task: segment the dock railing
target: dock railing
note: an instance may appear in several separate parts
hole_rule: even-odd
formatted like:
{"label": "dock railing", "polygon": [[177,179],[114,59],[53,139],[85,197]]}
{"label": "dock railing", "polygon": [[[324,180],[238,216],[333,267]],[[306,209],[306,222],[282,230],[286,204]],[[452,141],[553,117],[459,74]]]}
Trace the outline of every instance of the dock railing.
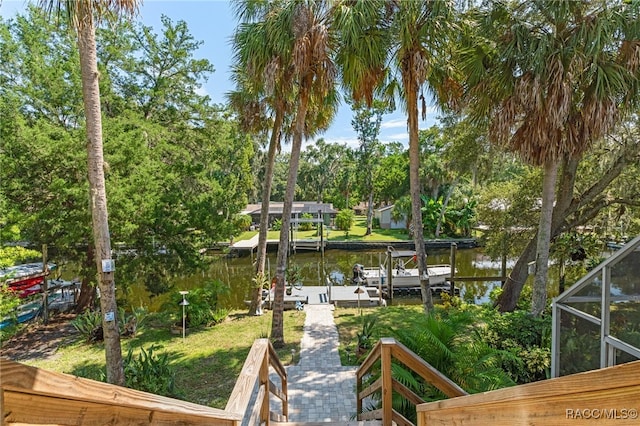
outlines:
{"label": "dock railing", "polygon": [[[384,426],[399,425],[414,425],[392,407],[393,393],[396,392],[412,404],[416,406],[425,402],[421,397],[392,377],[392,363],[394,359],[422,377],[428,383],[432,384],[450,398],[467,395],[465,391],[405,346],[392,338],[381,338],[356,372],[357,412],[358,420],[381,420]],[[377,392],[381,400],[381,408],[376,410],[363,412],[363,401]],[[364,389],[363,385],[365,380],[373,382]],[[379,369],[375,367],[379,365]]]}
{"label": "dock railing", "polygon": [[[242,424],[269,424],[270,419],[286,421],[288,414],[287,381],[286,373],[268,339],[259,339],[254,342],[225,410],[218,409],[65,374],[48,371],[0,358],[0,425],[22,424],[27,425],[84,425],[107,424],[164,425],[219,425],[238,426]],[[271,411],[269,394],[275,395],[283,403],[280,413]],[[277,374],[282,382],[278,388],[269,378],[270,366]],[[256,383],[258,387],[258,396],[253,406],[249,406]]]}

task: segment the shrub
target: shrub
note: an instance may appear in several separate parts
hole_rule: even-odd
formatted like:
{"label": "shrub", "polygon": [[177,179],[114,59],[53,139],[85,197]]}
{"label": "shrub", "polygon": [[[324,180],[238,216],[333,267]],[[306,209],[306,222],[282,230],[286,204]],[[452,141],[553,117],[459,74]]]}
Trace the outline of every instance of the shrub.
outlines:
{"label": "shrub", "polygon": [[271,230],[276,231],[280,231],[282,227],[282,220],[280,219],[274,219],[272,223],[271,224]]}
{"label": "shrub", "polygon": [[342,209],[337,215],[335,220],[336,228],[343,231],[348,232],[353,225],[355,220],[355,216],[353,211],[349,209]]}
{"label": "shrub", "polygon": [[168,354],[164,353],[158,356],[153,352],[160,347],[153,345],[147,349],[141,348],[137,358],[133,354],[133,349],[129,349],[127,356],[123,360],[126,384],[127,387],[164,396],[175,397],[179,396],[175,386],[175,371],[171,366],[169,361]]}
{"label": "shrub", "polygon": [[102,319],[100,311],[86,310],[71,321],[72,326],[79,332],[81,336],[87,343],[91,343],[103,340]]}
{"label": "shrub", "polygon": [[[314,228],[313,227],[313,223],[311,222],[303,222],[299,224],[299,230],[302,231],[309,231]],[[302,219],[313,219],[313,215],[309,213],[303,213],[301,216]]]}
{"label": "shrub", "polygon": [[488,317],[485,326],[479,330],[480,334],[491,347],[506,352],[501,365],[516,382],[522,384],[547,378],[551,360],[550,347],[550,332],[551,326],[550,317],[536,317],[522,310],[501,314],[493,310],[487,311]]}
{"label": "shrub", "polygon": [[[230,291],[229,287],[219,280],[209,280],[201,287],[191,290],[187,298],[189,305],[185,308],[186,318],[186,325],[189,327],[208,326],[216,324],[226,317],[223,311],[218,309],[218,302],[221,297],[228,295]],[[177,293],[172,296],[168,310],[172,311],[177,317],[180,325],[182,321],[182,306],[180,305],[183,296]]]}

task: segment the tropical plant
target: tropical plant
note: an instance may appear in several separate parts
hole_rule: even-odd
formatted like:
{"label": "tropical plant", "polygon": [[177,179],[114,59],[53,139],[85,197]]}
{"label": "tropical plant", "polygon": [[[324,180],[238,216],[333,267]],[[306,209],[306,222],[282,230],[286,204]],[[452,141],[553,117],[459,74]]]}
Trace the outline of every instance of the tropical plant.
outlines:
{"label": "tropical plant", "polygon": [[175,382],[175,372],[170,363],[169,354],[165,352],[158,356],[155,351],[161,347],[157,345],[152,345],[146,351],[142,346],[137,356],[134,356],[134,351],[131,347],[123,360],[127,387],[150,393],[171,397],[178,397],[182,394],[177,390]]}
{"label": "tropical plant", "polygon": [[[336,40],[332,33],[333,29],[331,9],[329,1],[317,1],[283,2],[272,2],[262,3],[267,7],[264,23],[267,27],[269,50],[277,60],[255,65],[261,69],[267,69],[270,63],[277,64],[284,69],[290,69],[297,84],[297,100],[293,127],[292,146],[282,217],[283,229],[289,228],[298,172],[302,140],[329,125],[337,107],[337,97],[334,85],[337,73],[332,58]],[[284,276],[287,263],[289,236],[289,232],[280,232],[276,266],[276,282],[271,337],[276,348],[284,345],[284,330],[283,319],[285,284]]]}
{"label": "tropical plant", "polygon": [[487,309],[483,312],[486,319],[483,327],[478,329],[481,338],[494,348],[503,351],[507,351],[510,355],[502,358],[501,366],[517,384],[522,384],[545,379],[549,377],[551,358],[550,338],[551,334],[551,316],[541,317],[536,317],[524,310],[519,310],[502,314],[492,309]]}
{"label": "tropical plant", "polygon": [[99,310],[87,310],[76,316],[71,322],[72,326],[77,330],[86,343],[93,343],[98,341],[102,341],[103,337],[102,326],[102,316]]}
{"label": "tropical plant", "polygon": [[[640,13],[640,6],[633,2],[538,2],[518,1],[484,3],[470,10],[468,22],[472,22],[470,36],[463,38],[460,64],[463,78],[463,102],[476,120],[488,120],[491,139],[517,153],[531,164],[543,168],[543,183],[536,246],[520,257],[530,258],[535,254],[536,265],[532,309],[539,316],[546,307],[546,287],[556,183],[559,166],[576,160],[597,140],[607,134],[626,113],[637,109],[639,87],[636,83],[640,72],[637,58],[640,47],[636,42],[640,34],[637,24]],[[501,308],[510,310],[522,288],[523,280],[507,280],[503,297],[508,298]],[[568,209],[571,199],[564,199],[555,208],[561,211]]]}
{"label": "tropical plant", "polygon": [[356,355],[359,358],[368,353],[368,351],[372,348],[375,341],[377,337],[378,332],[377,325],[377,321],[375,316],[367,316],[362,319],[362,325],[361,330],[357,332],[356,336],[357,340],[357,344]]}
{"label": "tropical plant", "polygon": [[344,233],[348,233],[351,228],[354,224],[355,220],[355,214],[353,210],[349,209],[342,209],[337,213],[335,220],[335,225],[338,230],[346,231]]}
{"label": "tropical plant", "polygon": [[[399,97],[408,116],[409,148],[409,173],[413,228],[417,231],[422,229],[420,166],[420,154],[418,124],[419,102],[422,106],[423,118],[426,113],[425,89],[429,89],[440,103],[445,104],[449,98],[457,92],[456,86],[450,75],[448,39],[456,27],[453,12],[453,2],[447,1],[424,2],[416,1],[392,2],[380,1],[344,3],[338,12],[336,20],[340,31],[342,43],[337,56],[342,70],[343,82],[356,102],[364,100],[368,105],[372,103],[374,91],[380,88],[386,78],[386,93]],[[426,257],[423,232],[413,233],[420,277],[424,311],[428,313],[433,307],[428,281],[426,271]]]}
{"label": "tropical plant", "polygon": [[[291,109],[295,89],[292,69],[286,65],[283,53],[270,43],[268,17],[272,10],[272,5],[251,0],[238,0],[235,4],[236,15],[241,22],[234,35],[233,44],[235,54],[234,77],[239,88],[230,95],[232,106],[240,112],[241,122],[244,128],[255,133],[265,131],[270,124],[271,132],[262,185],[262,197],[256,266],[256,275],[264,274],[266,254],[269,211],[276,153],[280,148],[282,131]],[[261,314],[261,293],[254,288],[249,309],[250,314]],[[273,111],[273,121],[268,120],[267,107]]]}
{"label": "tropical plant", "polygon": [[[220,309],[220,301],[230,293],[230,288],[220,280],[215,279],[213,280],[208,280],[200,287],[190,290],[186,298],[189,304],[185,307],[186,321],[185,325],[189,327],[210,326],[214,325],[225,319],[228,311]],[[181,304],[183,300],[181,293],[175,293],[164,308],[172,312],[176,323],[181,323],[183,310]]]}
{"label": "tropical plant", "polygon": [[[313,222],[308,221],[310,222],[301,222],[299,225],[299,230],[302,231],[309,231],[314,228],[313,227]],[[307,220],[313,219],[313,215],[309,213],[303,213],[301,216],[302,219]]]}

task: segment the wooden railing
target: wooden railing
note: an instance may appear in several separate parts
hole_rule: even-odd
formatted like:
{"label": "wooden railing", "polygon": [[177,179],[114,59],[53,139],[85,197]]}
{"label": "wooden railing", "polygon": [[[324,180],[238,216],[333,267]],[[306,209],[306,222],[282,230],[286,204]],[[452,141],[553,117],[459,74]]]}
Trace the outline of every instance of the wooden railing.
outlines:
{"label": "wooden railing", "polygon": [[[414,424],[392,408],[392,400],[394,391],[416,406],[425,402],[411,390],[392,377],[392,359],[397,360],[408,368],[421,376],[424,380],[437,388],[450,398],[467,395],[465,391],[406,347],[392,338],[382,338],[376,345],[356,372],[357,402],[358,420],[381,420],[384,426],[391,426],[392,422],[398,425],[410,425]],[[376,410],[363,412],[363,400],[377,392],[381,393],[381,408]],[[380,359],[380,376],[364,390],[363,388],[363,380],[372,375],[372,370]]]}
{"label": "wooden railing", "polygon": [[[84,425],[107,424],[165,425],[219,425],[240,426],[246,414],[249,418],[248,424],[269,424],[269,417],[286,421],[288,409],[286,373],[268,339],[259,339],[254,342],[225,410],[221,410],[74,376],[35,368],[0,358],[0,425],[20,424],[25,425]],[[270,413],[269,400],[270,392],[282,401],[282,413],[278,414]],[[282,380],[279,388],[269,380],[269,365]],[[249,407],[249,402],[258,381],[258,397],[253,407]]]}
{"label": "wooden railing", "polygon": [[516,425],[559,425],[636,425],[640,424],[640,360],[627,364],[497,390],[458,398],[422,404],[417,407],[418,425],[450,424],[507,426]]}
{"label": "wooden railing", "polygon": [[[273,347],[268,339],[258,339],[254,343],[246,360],[224,411],[244,416],[246,412],[249,416],[249,424],[268,424],[270,420],[286,422],[288,418],[287,374]],[[270,410],[270,394],[275,396],[281,403],[280,413]],[[269,378],[269,369],[270,365],[277,374],[280,380],[280,386],[273,383]],[[257,382],[258,384],[258,395],[253,406],[249,408],[250,400]]]}

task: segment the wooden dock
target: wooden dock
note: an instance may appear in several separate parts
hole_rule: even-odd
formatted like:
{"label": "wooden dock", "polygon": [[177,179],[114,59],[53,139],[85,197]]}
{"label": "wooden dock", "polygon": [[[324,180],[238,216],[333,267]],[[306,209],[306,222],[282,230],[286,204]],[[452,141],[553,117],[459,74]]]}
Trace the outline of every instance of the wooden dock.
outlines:
{"label": "wooden dock", "polygon": [[[328,304],[333,304],[337,307],[357,307],[359,302],[361,307],[376,306],[379,304],[379,298],[371,294],[375,289],[370,290],[366,287],[346,286],[304,286],[298,289],[296,288],[291,288],[291,294],[285,294],[284,299],[285,309],[295,309],[298,303],[313,305]],[[265,308],[271,309],[273,297],[271,294],[265,301]],[[356,292],[357,287],[363,291],[359,294]]]}

